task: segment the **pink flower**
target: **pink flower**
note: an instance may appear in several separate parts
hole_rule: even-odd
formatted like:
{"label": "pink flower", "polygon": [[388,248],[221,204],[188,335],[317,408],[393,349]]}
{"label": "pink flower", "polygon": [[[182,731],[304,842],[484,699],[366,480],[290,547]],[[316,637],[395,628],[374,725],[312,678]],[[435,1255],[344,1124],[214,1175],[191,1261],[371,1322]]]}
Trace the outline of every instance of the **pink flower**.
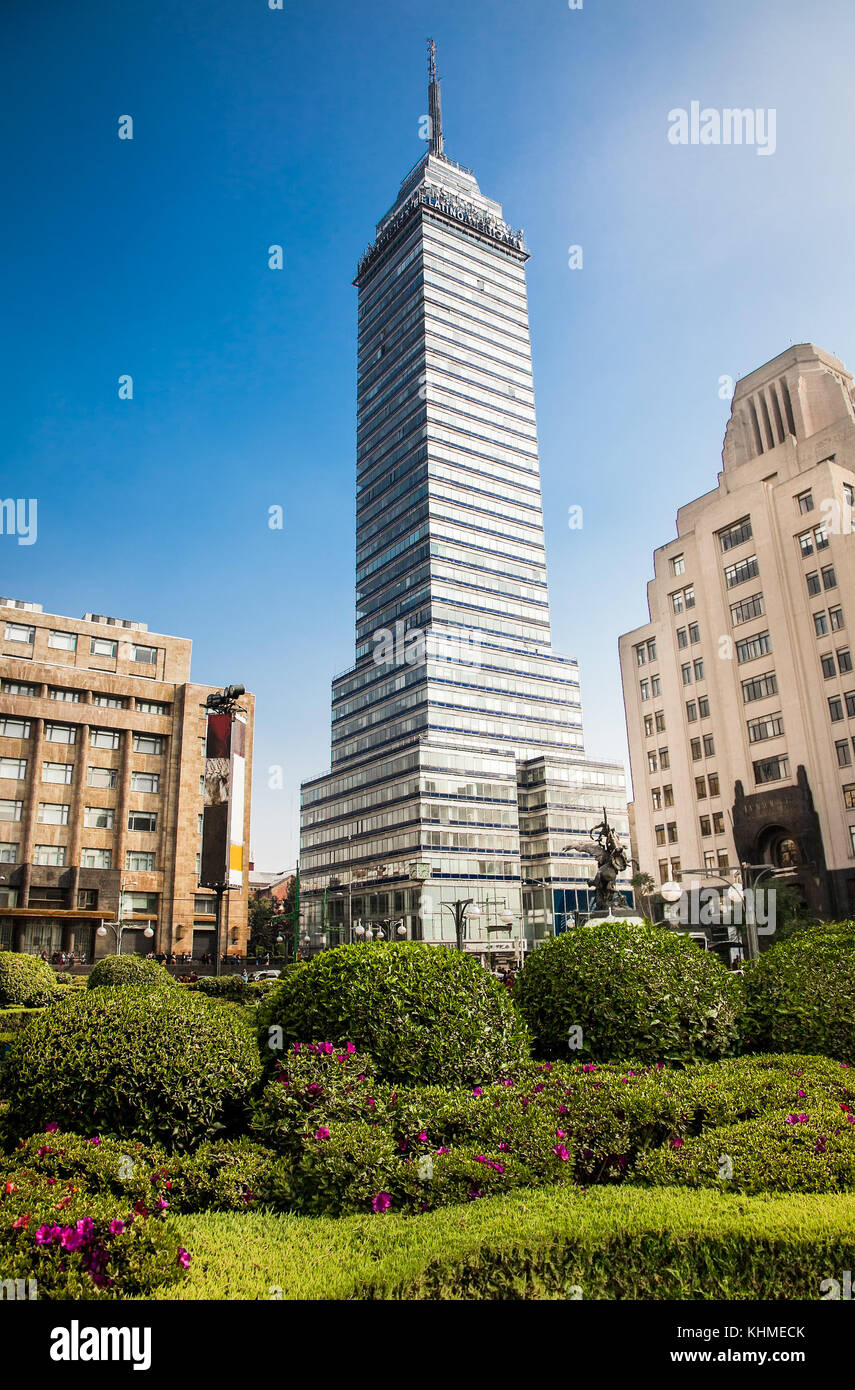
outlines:
{"label": "pink flower", "polygon": [[156,1209],[161,1211],[165,1210],[169,1208],[169,1203],[162,1197],[160,1197],[155,1205]]}
{"label": "pink flower", "polygon": [[509,1152],[509,1145],[504,1142],[500,1142],[497,1147],[500,1152]]}
{"label": "pink flower", "polygon": [[320,1127],[315,1134],[315,1139],[320,1140],[324,1140],[330,1138],[330,1130],[326,1127]]}
{"label": "pink flower", "polygon": [[381,1191],[372,1199],[372,1208],[375,1213],[381,1214],[386,1212],[389,1208],[391,1204],[391,1197],[389,1193]]}
{"label": "pink flower", "polygon": [[440,1147],[435,1151],[437,1155],[442,1155],[448,1153],[449,1149],[446,1147]]}
{"label": "pink flower", "polygon": [[125,1229],[125,1222],[115,1219],[110,1222],[109,1230],[110,1234],[114,1235],[121,1234]]}
{"label": "pink flower", "polygon": [[45,1132],[54,1132],[58,1131],[59,1127],[58,1123],[54,1121],[50,1121],[45,1126]]}
{"label": "pink flower", "polygon": [[418,1141],[423,1142],[427,1141],[428,1136],[426,1131],[421,1131],[417,1136]]}
{"label": "pink flower", "polygon": [[807,1114],[792,1114],[787,1118],[786,1123],[793,1125],[793,1124],[807,1122],[808,1118]]}
{"label": "pink flower", "polygon": [[803,1089],[799,1089],[798,1092],[798,1096],[801,1098],[806,1098],[806,1093]]}
{"label": "pink flower", "polygon": [[89,1139],[89,1143],[93,1146],[98,1146],[101,1144],[101,1140],[100,1136],[95,1136]]}
{"label": "pink flower", "polygon": [[177,1260],[181,1267],[185,1269],[189,1268],[191,1258],[187,1250],[182,1247],[179,1247],[177,1253]]}
{"label": "pink flower", "polygon": [[566,1132],[560,1129],[556,1129],[556,1136],[558,1139],[562,1139],[566,1138]]}
{"label": "pink flower", "polygon": [[481,1086],[476,1086],[473,1090],[472,1094],[475,1099],[480,1098],[483,1093]]}
{"label": "pink flower", "polygon": [[36,1243],[39,1245],[45,1245],[49,1244],[57,1237],[61,1235],[61,1228],[57,1225],[50,1226],[45,1224],[40,1227],[36,1234]]}
{"label": "pink flower", "polygon": [[571,1155],[563,1144],[559,1144],[553,1148],[553,1152],[563,1161],[567,1161],[570,1159]]}
{"label": "pink flower", "polygon": [[356,1052],[356,1046],[351,1042],[346,1043],[346,1051],[348,1054],[352,1054]]}

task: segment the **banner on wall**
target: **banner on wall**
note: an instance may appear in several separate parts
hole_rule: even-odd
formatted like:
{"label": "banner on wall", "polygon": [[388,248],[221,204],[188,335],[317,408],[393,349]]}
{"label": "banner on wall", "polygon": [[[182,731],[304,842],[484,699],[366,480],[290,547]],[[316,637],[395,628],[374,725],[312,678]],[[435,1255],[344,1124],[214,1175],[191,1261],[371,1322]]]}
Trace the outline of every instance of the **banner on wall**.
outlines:
{"label": "banner on wall", "polygon": [[246,770],[246,717],[240,713],[209,712],[207,716],[206,735],[200,886],[212,888],[225,887],[239,888],[243,887],[243,835]]}

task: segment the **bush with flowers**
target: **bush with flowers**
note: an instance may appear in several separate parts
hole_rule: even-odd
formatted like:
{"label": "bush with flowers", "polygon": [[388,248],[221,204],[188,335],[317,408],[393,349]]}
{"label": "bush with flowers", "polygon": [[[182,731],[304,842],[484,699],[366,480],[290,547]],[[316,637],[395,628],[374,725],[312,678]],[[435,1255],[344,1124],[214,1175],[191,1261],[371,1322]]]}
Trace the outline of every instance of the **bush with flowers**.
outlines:
{"label": "bush with flowers", "polygon": [[498,1077],[530,1055],[528,1033],[507,992],[490,973],[468,955],[419,942],[376,942],[343,946],[322,953],[291,974],[259,1005],[260,1046],[267,1049],[270,1026],[281,1028],[285,1043],[323,1037],[340,1046],[349,1041],[374,1059],[380,1079],[396,1084],[436,1084],[454,1086],[485,1083]]}
{"label": "bush with flowers", "polygon": [[368,1056],[357,1051],[353,1042],[338,1046],[328,1042],[292,1043],[280,1056],[274,1053],[273,1076],[255,1105],[250,1130],[258,1140],[282,1152],[298,1152],[305,1137],[324,1125],[344,1120],[373,1122],[385,1113],[387,1088],[379,1086],[374,1064]]}
{"label": "bush with flowers", "polygon": [[0,1280],[34,1279],[39,1299],[108,1299],[150,1295],[157,1289],[180,1281],[191,1260],[181,1241],[166,1198],[133,1201],[86,1191],[76,1182],[47,1176],[42,1172],[19,1167],[0,1181]]}
{"label": "bush with flowers", "polygon": [[855,1115],[845,1102],[833,1107],[829,1103],[809,1104],[804,1109],[771,1110],[752,1120],[712,1128],[685,1140],[679,1138],[640,1157],[631,1181],[643,1185],[704,1187],[748,1193],[773,1192],[825,1193],[855,1191]]}
{"label": "bush with flowers", "polygon": [[740,999],[739,981],[712,952],[702,952],[686,935],[657,926],[608,921],[590,923],[542,942],[528,957],[514,987],[514,1000],[533,1034],[535,1055],[550,1060],[576,1058],[603,1061],[633,1057],[644,1061],[684,1062],[725,1055],[735,1047]]}
{"label": "bush with flowers", "polygon": [[0,1070],[0,1092],[9,1105],[4,1127],[15,1137],[26,1137],[53,1120],[68,1130],[108,1134],[163,1144],[169,1151],[187,1149],[205,1138],[239,1132],[244,1127],[250,1102],[261,1076],[261,1064],[251,1031],[230,1005],[201,1000],[175,989],[122,986],[117,988],[88,990],[59,1003],[35,1018],[14,1040]]}

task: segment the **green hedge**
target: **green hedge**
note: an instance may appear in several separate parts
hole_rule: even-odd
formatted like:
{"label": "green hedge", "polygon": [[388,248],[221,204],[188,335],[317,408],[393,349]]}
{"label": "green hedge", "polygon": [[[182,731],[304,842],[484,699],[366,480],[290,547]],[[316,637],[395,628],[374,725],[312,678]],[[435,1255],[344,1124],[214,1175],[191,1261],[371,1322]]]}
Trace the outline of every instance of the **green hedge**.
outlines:
{"label": "green hedge", "polygon": [[270,1056],[271,1028],[280,1029],[285,1043],[322,1038],[341,1046],[350,1041],[373,1058],[381,1078],[394,1083],[456,1085],[474,1084],[499,1078],[528,1056],[528,1035],[503,986],[467,954],[412,941],[345,945],[321,954],[285,978],[259,1006],[260,1040],[263,1053]]}
{"label": "green hedge", "polygon": [[601,1061],[631,1057],[646,1061],[688,1061],[725,1055],[735,1047],[740,996],[739,983],[713,953],[702,952],[686,935],[653,925],[610,922],[580,926],[543,942],[529,955],[514,987],[514,1000],[532,1031],[535,1055],[549,1059],[588,1058]]}
{"label": "green hedge", "polygon": [[56,994],[56,976],[50,966],[39,957],[16,952],[0,952],[0,1005],[12,1006],[41,1007],[52,1002]]}
{"label": "green hedge", "polygon": [[769,1052],[796,1050],[845,1059],[855,1056],[855,928],[851,922],[808,928],[772,948],[746,967],[743,983],[744,1005],[741,1026],[743,1045],[748,1051]]}
{"label": "green hedge", "polygon": [[823,1280],[850,1268],[855,1235],[855,1196],[744,1197],[673,1189],[622,1188],[584,1193],[567,1189],[520,1193],[408,1218],[388,1214],[332,1220],[258,1214],[182,1217],[182,1229],[193,1259],[187,1283],[166,1296],[182,1299],[401,1300],[566,1299],[651,1300],[816,1300]]}
{"label": "green hedge", "polygon": [[261,1076],[261,1064],[252,1033],[230,1004],[201,1000],[176,989],[126,986],[88,990],[57,1004],[33,1020],[13,1043],[0,1071],[0,1095],[8,1101],[7,1130],[23,1138],[52,1122],[72,1131],[97,1132],[164,1144],[168,1149],[185,1149],[205,1138],[234,1131],[244,1124],[247,1110]]}
{"label": "green hedge", "polygon": [[175,987],[175,982],[169,972],[159,962],[132,955],[107,956],[97,962],[87,977],[87,988],[92,989],[111,986],[123,986],[128,985],[170,988]]}

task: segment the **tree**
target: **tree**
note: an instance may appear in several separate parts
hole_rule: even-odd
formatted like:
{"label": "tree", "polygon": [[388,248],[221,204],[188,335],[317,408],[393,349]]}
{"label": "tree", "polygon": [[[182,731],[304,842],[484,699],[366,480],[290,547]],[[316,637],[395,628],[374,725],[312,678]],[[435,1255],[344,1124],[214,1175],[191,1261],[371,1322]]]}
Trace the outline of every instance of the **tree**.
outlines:
{"label": "tree", "polygon": [[642,908],[649,920],[653,921],[652,900],[652,895],[655,890],[655,881],[651,875],[642,871],[637,871],[631,879],[631,885],[635,893],[637,901]]}

